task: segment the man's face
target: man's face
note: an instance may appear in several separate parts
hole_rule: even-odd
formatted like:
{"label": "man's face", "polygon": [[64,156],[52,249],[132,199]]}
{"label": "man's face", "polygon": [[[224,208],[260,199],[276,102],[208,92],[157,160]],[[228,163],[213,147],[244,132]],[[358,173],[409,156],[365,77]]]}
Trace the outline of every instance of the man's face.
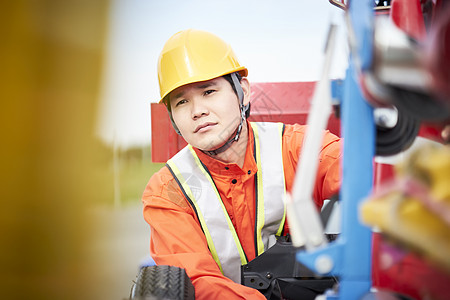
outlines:
{"label": "man's face", "polygon": [[240,118],[239,101],[232,87],[228,81],[222,77],[220,77],[206,81],[193,83],[180,87],[171,92],[169,99],[172,111],[173,118],[184,139],[193,146],[202,150],[214,150],[224,144],[235,131],[240,122]]}

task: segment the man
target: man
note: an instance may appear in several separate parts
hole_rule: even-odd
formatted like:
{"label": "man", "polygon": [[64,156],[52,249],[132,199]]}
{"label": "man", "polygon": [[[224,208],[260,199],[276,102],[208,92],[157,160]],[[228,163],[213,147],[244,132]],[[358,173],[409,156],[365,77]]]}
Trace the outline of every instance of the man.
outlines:
{"label": "man", "polygon": [[[169,160],[166,166],[152,176],[143,194],[144,216],[151,228],[151,254],[157,265],[170,265],[184,268],[194,285],[197,299],[266,299],[256,290],[240,285],[240,266],[255,258],[275,243],[275,236],[284,235],[289,231],[285,218],[284,194],[291,189],[305,131],[305,126],[276,123],[250,123],[246,120],[250,111],[250,84],[246,77],[248,70],[241,66],[229,45],[216,36],[207,32],[187,29],[176,34],[167,41],[159,58],[158,69],[161,98],[160,102],[166,105],[175,130],[190,144]],[[339,138],[326,131],[324,136],[314,194],[315,203],[320,208],[324,200],[337,193],[340,182],[339,160],[341,155]]]}

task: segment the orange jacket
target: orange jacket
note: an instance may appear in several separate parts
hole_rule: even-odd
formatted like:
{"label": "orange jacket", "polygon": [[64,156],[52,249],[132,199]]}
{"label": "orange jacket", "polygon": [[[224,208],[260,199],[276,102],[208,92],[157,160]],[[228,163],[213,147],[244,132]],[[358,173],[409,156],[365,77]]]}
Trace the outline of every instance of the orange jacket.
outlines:
{"label": "orange jacket", "polygon": [[[153,258],[158,265],[171,265],[184,268],[195,286],[196,299],[266,299],[263,295],[256,290],[235,283],[222,275],[207,246],[207,242],[195,213],[190,206],[167,168],[163,167],[160,171],[154,174],[150,180],[143,194],[144,212],[144,217],[151,227],[150,251]],[[198,156],[211,173],[218,190],[239,237],[240,241],[249,261],[255,258],[254,234],[255,206],[254,175],[257,169],[253,154],[253,132],[249,125],[249,142],[247,146],[244,164],[242,169],[235,164],[225,164],[210,157],[195,148]],[[323,205],[323,200],[327,199],[338,191],[340,184],[340,167],[341,145],[339,138],[326,131],[321,150],[317,178],[313,197],[319,209]],[[291,190],[293,182],[297,163],[306,127],[301,125],[286,125],[282,140],[283,144],[283,161],[286,185],[287,191]],[[288,232],[287,224],[284,232]]]}

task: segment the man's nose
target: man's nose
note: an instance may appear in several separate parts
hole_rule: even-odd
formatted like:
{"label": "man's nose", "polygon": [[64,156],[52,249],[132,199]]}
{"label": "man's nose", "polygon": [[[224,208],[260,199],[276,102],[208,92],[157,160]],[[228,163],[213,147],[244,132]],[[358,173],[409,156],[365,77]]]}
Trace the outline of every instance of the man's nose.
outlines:
{"label": "man's nose", "polygon": [[195,119],[196,119],[204,115],[208,115],[209,114],[209,110],[202,99],[196,99],[192,101],[192,112],[191,110],[192,118]]}

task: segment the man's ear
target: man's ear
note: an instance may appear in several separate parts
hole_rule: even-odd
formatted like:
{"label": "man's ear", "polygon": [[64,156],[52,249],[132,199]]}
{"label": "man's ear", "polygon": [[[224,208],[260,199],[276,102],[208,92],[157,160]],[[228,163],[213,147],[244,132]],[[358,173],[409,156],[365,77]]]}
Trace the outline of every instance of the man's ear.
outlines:
{"label": "man's ear", "polygon": [[244,95],[243,104],[246,105],[250,102],[250,84],[247,78],[246,77],[242,77],[240,83],[242,87]]}

